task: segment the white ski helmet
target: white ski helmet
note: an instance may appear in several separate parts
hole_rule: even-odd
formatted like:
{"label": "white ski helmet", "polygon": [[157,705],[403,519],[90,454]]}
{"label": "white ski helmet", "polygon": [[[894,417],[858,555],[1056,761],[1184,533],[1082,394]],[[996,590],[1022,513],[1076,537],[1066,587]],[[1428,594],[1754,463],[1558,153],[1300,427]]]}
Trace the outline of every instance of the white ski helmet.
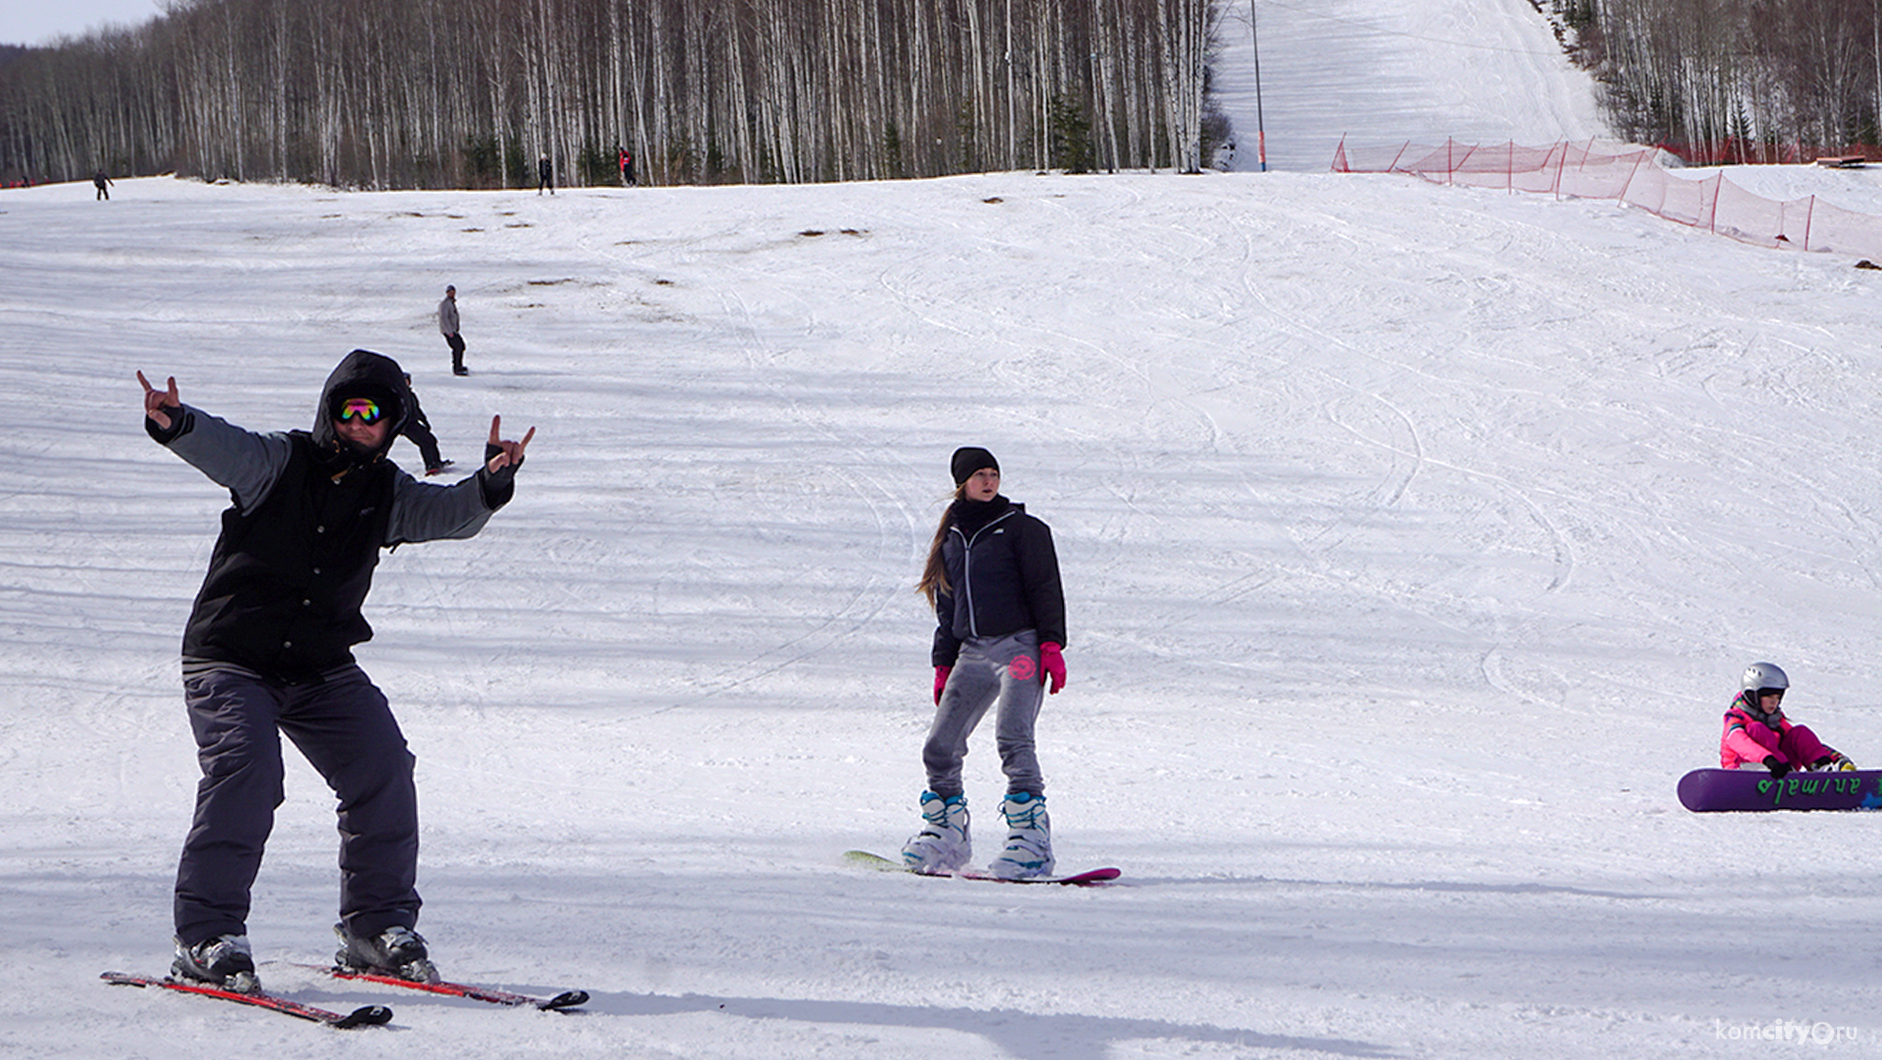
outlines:
{"label": "white ski helmet", "polygon": [[1744,690],[1755,692],[1765,689],[1784,690],[1788,688],[1788,679],[1784,671],[1775,664],[1767,662],[1756,662],[1747,667],[1744,672],[1741,685]]}

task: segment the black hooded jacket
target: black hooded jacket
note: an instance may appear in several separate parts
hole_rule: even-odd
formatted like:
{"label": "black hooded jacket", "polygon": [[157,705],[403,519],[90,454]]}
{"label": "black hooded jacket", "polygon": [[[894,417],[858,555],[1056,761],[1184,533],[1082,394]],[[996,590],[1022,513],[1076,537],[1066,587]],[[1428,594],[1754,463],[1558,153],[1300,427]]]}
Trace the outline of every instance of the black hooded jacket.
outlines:
{"label": "black hooded jacket", "polygon": [[[223,514],[221,531],[185,631],[182,651],[186,660],[232,663],[287,682],[308,679],[352,660],[351,648],[373,634],[361,612],[382,547],[439,537],[467,537],[476,533],[513,490],[511,469],[493,477],[486,469],[452,487],[419,484],[385,457],[413,403],[397,362],[371,351],[355,350],[334,370],[323,387],[312,430],[258,436],[186,407],[166,432],[147,421],[151,434],[230,489],[234,502]],[[337,436],[330,417],[337,395],[369,394],[392,411],[382,448],[360,454]]]}

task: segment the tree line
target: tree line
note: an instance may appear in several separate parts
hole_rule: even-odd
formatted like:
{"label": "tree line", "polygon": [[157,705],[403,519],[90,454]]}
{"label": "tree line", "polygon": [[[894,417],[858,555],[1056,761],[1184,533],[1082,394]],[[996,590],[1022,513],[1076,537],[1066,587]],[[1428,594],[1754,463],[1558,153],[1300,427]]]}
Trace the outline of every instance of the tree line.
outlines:
{"label": "tree line", "polygon": [[1552,0],[1555,18],[1577,59],[1600,79],[1607,113],[1618,135],[1636,142],[1667,145],[1694,162],[1809,160],[1817,155],[1849,153],[1878,144],[1878,113],[1882,111],[1882,0]]}
{"label": "tree line", "polygon": [[1207,55],[1221,0],[401,0],[179,0],[153,22],[0,57],[0,178],[41,182],[83,178],[102,168],[116,175],[172,172],[212,179],[303,181],[354,187],[509,187],[533,184],[537,158],[548,155],[564,183],[616,182],[616,147],[630,151],[643,183],[795,182],[928,176],[986,170],[1199,169],[1225,128],[1204,99]]}

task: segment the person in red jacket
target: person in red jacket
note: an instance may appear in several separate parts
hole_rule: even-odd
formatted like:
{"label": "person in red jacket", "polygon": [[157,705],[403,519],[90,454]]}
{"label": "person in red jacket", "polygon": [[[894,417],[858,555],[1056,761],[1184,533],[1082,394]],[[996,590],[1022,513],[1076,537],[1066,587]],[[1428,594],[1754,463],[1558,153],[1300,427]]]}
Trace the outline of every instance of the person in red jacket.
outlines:
{"label": "person in red jacket", "polygon": [[1817,769],[1853,770],[1857,767],[1847,758],[1822,742],[1808,727],[1792,723],[1783,713],[1780,704],[1788,688],[1788,679],[1783,670],[1771,662],[1752,663],[1743,674],[1742,689],[1725,714],[1720,753],[1722,769],[1765,769],[1779,778],[1794,770]]}

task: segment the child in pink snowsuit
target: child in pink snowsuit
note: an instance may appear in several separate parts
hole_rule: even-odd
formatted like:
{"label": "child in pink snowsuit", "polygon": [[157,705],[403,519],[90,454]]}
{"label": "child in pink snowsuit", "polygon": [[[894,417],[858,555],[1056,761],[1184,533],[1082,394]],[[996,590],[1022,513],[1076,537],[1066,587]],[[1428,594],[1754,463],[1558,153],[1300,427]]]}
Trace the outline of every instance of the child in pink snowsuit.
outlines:
{"label": "child in pink snowsuit", "polygon": [[1725,769],[1767,768],[1773,776],[1781,777],[1794,769],[1855,769],[1845,757],[1821,742],[1808,727],[1791,723],[1782,712],[1781,701],[1788,687],[1787,675],[1773,663],[1754,663],[1745,671],[1743,688],[1724,716],[1724,729],[1721,740],[1721,767]]}

